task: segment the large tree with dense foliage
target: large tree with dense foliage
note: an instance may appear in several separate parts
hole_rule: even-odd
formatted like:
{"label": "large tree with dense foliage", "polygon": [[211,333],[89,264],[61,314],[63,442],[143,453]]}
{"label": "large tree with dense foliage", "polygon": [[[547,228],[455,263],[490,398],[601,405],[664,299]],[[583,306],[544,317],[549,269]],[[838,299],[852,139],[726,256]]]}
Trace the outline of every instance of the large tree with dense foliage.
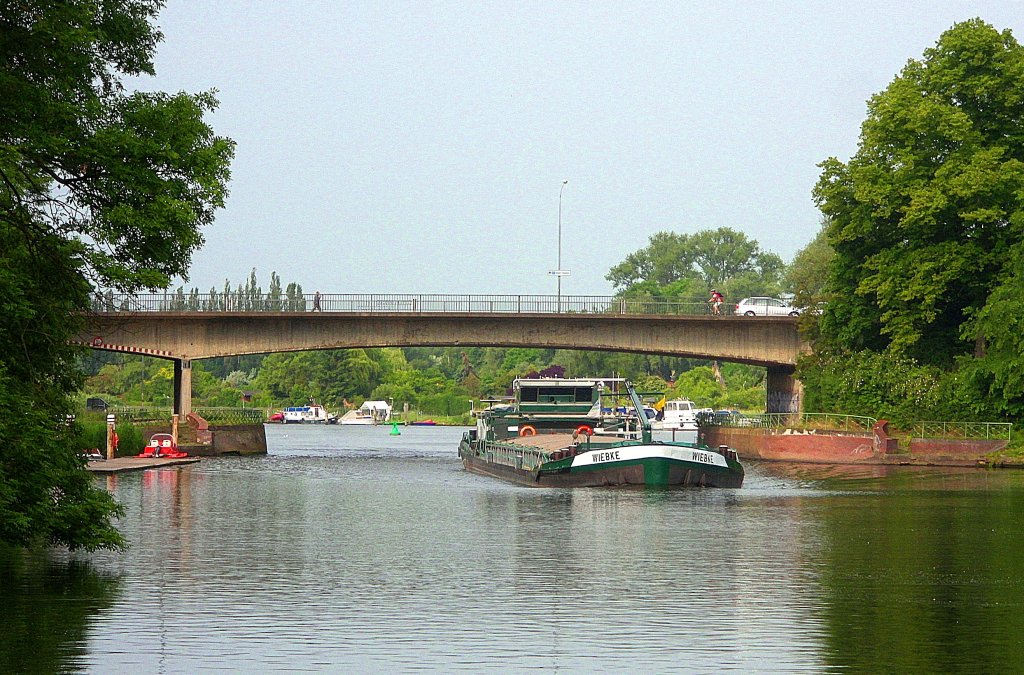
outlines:
{"label": "large tree with dense foliage", "polygon": [[1024,51],[1008,31],[1001,32],[977,19],[954,25],[918,60],[911,60],[887,88],[870,99],[858,150],[848,163],[828,158],[814,196],[829,221],[828,234],[836,253],[831,284],[832,298],[822,329],[837,345],[852,349],[886,350],[938,365],[950,366],[956,357],[973,351],[980,326],[971,322],[1009,271],[1010,255],[1024,235]]}
{"label": "large tree with dense foliage", "polygon": [[793,294],[796,306],[805,307],[812,307],[827,300],[826,291],[829,269],[835,253],[828,241],[826,228],[824,225],[813,240],[797,252],[791,264],[787,267],[783,282],[787,291]]}
{"label": "large tree with dense foliage", "polygon": [[761,250],[759,244],[742,233],[728,227],[687,234],[659,232],[651,236],[648,246],[627,256],[625,260],[612,268],[606,277],[618,293],[669,299],[689,299],[705,295],[710,288],[715,287],[732,297],[753,294],[774,294],[778,292],[784,265],[779,255]]}
{"label": "large tree with dense foliage", "polygon": [[152,56],[161,35],[152,23],[162,3],[155,0],[25,0],[0,3],[0,341],[5,346],[0,355],[0,539],[22,544],[44,542],[87,548],[118,546],[124,542],[110,520],[120,509],[110,496],[95,487],[72,446],[73,429],[66,423],[81,379],[77,366],[79,353],[68,343],[81,329],[92,288],[101,285],[125,291],[166,287],[171,276],[186,275],[192,254],[202,243],[201,227],[212,222],[214,210],[223,204],[233,143],[215,135],[202,118],[217,103],[209,92],[196,95],[128,92],[121,78],[153,73]]}
{"label": "large tree with dense foliage", "polygon": [[[820,351],[838,358],[847,353],[854,361],[870,362],[870,354],[885,354],[907,363],[962,373],[962,377],[944,378],[960,387],[963,400],[973,400],[961,389],[970,387],[985,413],[1018,414],[1024,409],[1024,360],[1020,339],[1024,306],[1020,298],[1024,237],[1024,51],[1009,31],[999,31],[977,18],[952,26],[920,60],[911,60],[886,89],[870,99],[857,153],[846,164],[833,157],[823,163],[823,172],[814,194],[828,221],[827,236],[835,251],[829,282],[830,303],[821,321]],[[890,392],[894,404],[900,392]]]}

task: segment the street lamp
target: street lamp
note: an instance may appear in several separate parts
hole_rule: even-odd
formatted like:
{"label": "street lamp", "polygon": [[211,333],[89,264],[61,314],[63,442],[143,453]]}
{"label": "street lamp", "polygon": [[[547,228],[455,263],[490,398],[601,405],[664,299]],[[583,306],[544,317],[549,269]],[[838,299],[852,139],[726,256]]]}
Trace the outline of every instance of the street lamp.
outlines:
{"label": "street lamp", "polygon": [[557,269],[548,273],[556,276],[557,280],[557,312],[561,313],[561,278],[570,274],[569,270],[563,270],[561,262],[561,213],[562,195],[564,188],[568,181],[566,178],[560,186],[558,208],[558,232],[557,255]]}

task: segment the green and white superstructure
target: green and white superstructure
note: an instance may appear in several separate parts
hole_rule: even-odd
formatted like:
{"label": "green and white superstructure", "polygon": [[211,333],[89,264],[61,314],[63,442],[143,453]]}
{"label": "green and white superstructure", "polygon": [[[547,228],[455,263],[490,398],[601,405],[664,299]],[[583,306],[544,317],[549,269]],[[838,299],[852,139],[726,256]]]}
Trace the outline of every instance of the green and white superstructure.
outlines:
{"label": "green and white superstructure", "polygon": [[[464,434],[458,452],[467,470],[531,486],[570,487],[632,485],[741,487],[745,475],[735,451],[725,446],[713,449],[686,442],[654,440],[643,402],[629,381],[619,378],[581,379],[543,378],[515,380],[512,399],[475,411],[476,427]],[[617,399],[625,398],[631,403],[625,410],[617,405]]]}

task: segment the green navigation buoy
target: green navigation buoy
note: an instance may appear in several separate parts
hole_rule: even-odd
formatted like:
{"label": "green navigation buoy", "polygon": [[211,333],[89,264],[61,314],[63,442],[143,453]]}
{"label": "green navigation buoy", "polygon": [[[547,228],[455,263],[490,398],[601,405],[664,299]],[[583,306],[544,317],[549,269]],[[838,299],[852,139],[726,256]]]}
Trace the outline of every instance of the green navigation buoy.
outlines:
{"label": "green navigation buoy", "polygon": [[400,435],[400,431],[398,427],[397,421],[393,421],[392,424],[392,428],[390,432],[390,435]]}

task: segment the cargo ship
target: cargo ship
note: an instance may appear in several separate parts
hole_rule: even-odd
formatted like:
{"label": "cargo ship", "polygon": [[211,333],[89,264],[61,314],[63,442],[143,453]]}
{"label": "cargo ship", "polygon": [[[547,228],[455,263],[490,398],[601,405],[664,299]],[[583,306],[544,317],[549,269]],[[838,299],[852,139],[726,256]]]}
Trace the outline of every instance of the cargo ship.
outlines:
{"label": "cargo ship", "polygon": [[[646,408],[632,384],[624,378],[602,378],[580,379],[556,378],[518,379],[513,383],[513,395],[508,401],[490,400],[490,405],[474,412],[476,427],[463,434],[458,453],[467,471],[508,480],[522,485],[548,487],[583,487],[627,485],[741,487],[745,473],[735,450],[723,445],[714,449],[687,442],[654,440]],[[627,399],[631,404],[624,412],[617,404],[620,399]]]}

